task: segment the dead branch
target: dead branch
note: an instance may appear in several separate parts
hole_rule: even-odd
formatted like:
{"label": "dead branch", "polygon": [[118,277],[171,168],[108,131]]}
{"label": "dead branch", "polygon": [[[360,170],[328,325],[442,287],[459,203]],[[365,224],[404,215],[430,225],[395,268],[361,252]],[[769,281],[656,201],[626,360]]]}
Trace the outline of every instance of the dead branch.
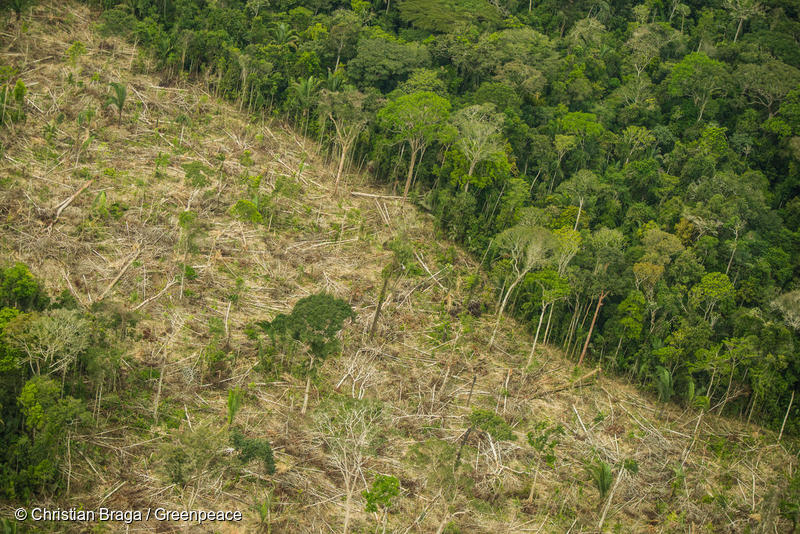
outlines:
{"label": "dead branch", "polygon": [[85,182],[77,191],[54,208],[56,212],[52,221],[48,226],[49,229],[56,223],[60,216],[63,211],[86,189],[93,183],[93,178]]}
{"label": "dead branch", "polygon": [[385,199],[390,200],[401,200],[404,198],[400,196],[386,195],[382,195],[366,193],[363,192],[351,191],[351,195],[360,197],[373,198]]}
{"label": "dead branch", "polygon": [[163,289],[153,296],[143,301],[139,304],[133,308],[133,311],[137,311],[151,302],[157,299],[165,293],[169,289],[178,282],[174,279],[165,285]]}
{"label": "dead branch", "polygon": [[96,300],[96,302],[102,301],[108,293],[114,286],[124,274],[133,262],[138,256],[140,252],[138,249],[137,251],[133,253],[129,259],[111,282]]}
{"label": "dead branch", "polygon": [[602,370],[602,368],[598,367],[570,384],[538,393],[530,398],[538,398],[565,390],[581,388],[593,385],[596,382],[582,383],[583,380],[590,378]]}

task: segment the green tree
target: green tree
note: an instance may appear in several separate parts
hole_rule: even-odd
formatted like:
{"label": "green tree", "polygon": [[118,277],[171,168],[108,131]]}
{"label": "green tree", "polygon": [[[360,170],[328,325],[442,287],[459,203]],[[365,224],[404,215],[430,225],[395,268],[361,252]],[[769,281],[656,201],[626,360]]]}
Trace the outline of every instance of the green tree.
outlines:
{"label": "green tree", "polygon": [[623,165],[627,165],[631,158],[650,148],[655,144],[656,140],[651,131],[646,128],[638,126],[628,126],[622,133],[619,144],[621,155],[626,156]]}
{"label": "green tree", "polygon": [[299,299],[289,315],[279,314],[270,322],[259,323],[262,328],[273,336],[293,341],[308,351],[308,359],[304,371],[307,380],[301,414],[306,414],[312,375],[322,361],[339,350],[339,343],[337,335],[343,327],[346,320],[355,316],[354,312],[348,303],[324,292]]}
{"label": "green tree", "polygon": [[467,159],[468,165],[467,175],[463,179],[466,192],[472,180],[476,165],[502,152],[504,143],[500,133],[500,118],[495,114],[493,105],[487,104],[470,106],[461,110],[454,114],[453,121],[458,131],[458,135],[455,141],[455,145]]}
{"label": "green tree", "polygon": [[385,534],[388,512],[392,504],[392,500],[399,495],[399,481],[396,477],[389,475],[377,475],[373,482],[371,489],[363,491],[362,494],[366,502],[365,511],[373,513],[381,511],[381,517],[382,533]]}
{"label": "green tree", "polygon": [[717,272],[714,272],[704,275],[700,282],[693,287],[691,291],[691,297],[693,301],[703,307],[703,320],[708,320],[711,313],[716,305],[720,302],[731,298],[734,293],[734,288],[732,283],[726,274]]}
{"label": "green tree", "polygon": [[748,97],[750,103],[763,107],[771,118],[777,110],[775,109],[791,90],[796,88],[800,82],[800,70],[777,60],[772,60],[764,63],[744,64],[739,66],[735,72],[735,78],[744,94]]}
{"label": "green tree", "polygon": [[587,471],[598,490],[602,501],[611,488],[614,477],[610,465],[602,460],[598,460],[597,462],[586,466]]}
{"label": "green tree", "polygon": [[[26,382],[20,393],[18,401],[29,438],[17,442],[16,456],[23,461],[17,467],[19,473],[17,479],[40,490],[59,479],[59,464],[69,452],[73,444],[72,438],[79,430],[87,428],[91,421],[91,416],[82,401],[73,397],[60,395],[58,382],[44,376],[37,376]],[[67,490],[71,481],[66,480]]]}
{"label": "green tree", "polygon": [[624,236],[621,231],[601,228],[592,235],[591,244],[595,254],[595,266],[592,274],[597,302],[590,326],[579,358],[578,365],[582,364],[588,348],[600,310],[604,301],[620,284],[620,269],[624,244]]}
{"label": "green tree", "polygon": [[732,17],[737,21],[737,27],[733,42],[736,43],[744,22],[747,20],[763,13],[763,7],[757,0],[725,0],[724,5],[727,9]]}
{"label": "green tree", "polygon": [[635,74],[635,79],[631,81],[632,92],[630,99],[632,104],[640,104],[648,93],[647,88],[652,84],[646,71],[659,57],[662,50],[679,37],[679,33],[665,23],[638,24],[633,30],[630,37],[625,44],[630,53],[625,56]]}
{"label": "green tree", "polygon": [[691,98],[698,112],[697,122],[700,122],[707,107],[714,97],[726,94],[730,87],[730,79],[726,68],[724,64],[708,57],[704,52],[694,52],[684,57],[680,62],[675,65],[668,78],[668,91],[674,96],[686,96]]}
{"label": "green tree", "polygon": [[365,90],[369,87],[376,87],[384,92],[388,92],[395,88],[397,84],[405,80],[415,69],[427,67],[430,62],[430,54],[425,46],[416,42],[405,42],[390,35],[382,32],[374,32],[375,35],[362,37],[358,42],[356,49],[356,56],[348,62],[347,69],[348,76],[360,88]]}
{"label": "green tree", "polygon": [[17,263],[10,267],[0,270],[0,307],[18,308],[23,311],[34,310],[42,310],[49,304],[49,300],[40,281],[33,275],[27,266],[21,263]]}
{"label": "green tree", "polygon": [[549,261],[557,245],[551,232],[545,228],[525,225],[518,225],[504,231],[498,235],[496,242],[499,249],[510,264],[511,270],[511,277],[502,295],[502,299],[498,308],[496,321],[488,347],[492,347],[505,309],[510,297],[514,290],[527,274],[535,268],[545,264]]}
{"label": "green tree", "polygon": [[388,102],[384,108],[379,111],[378,118],[380,125],[393,136],[393,140],[398,143],[403,142],[408,143],[410,154],[410,161],[403,195],[405,199],[412,184],[415,165],[422,152],[432,143],[443,138],[446,133],[450,109],[450,101],[432,92],[418,92],[408,95],[403,95],[392,101]]}
{"label": "green tree", "polygon": [[578,208],[573,230],[577,231],[583,209],[585,204],[593,204],[596,200],[598,195],[607,190],[607,188],[592,171],[583,168],[570,178],[559,185],[558,190],[568,196],[573,203],[577,204]]}
{"label": "green tree", "polygon": [[21,19],[22,13],[34,4],[34,0],[9,0],[6,8],[12,10],[15,14],[18,23]]}
{"label": "green tree", "polygon": [[291,85],[291,93],[296,104],[302,111],[303,121],[303,135],[306,134],[311,109],[316,100],[316,94],[321,82],[314,75],[294,81]]}

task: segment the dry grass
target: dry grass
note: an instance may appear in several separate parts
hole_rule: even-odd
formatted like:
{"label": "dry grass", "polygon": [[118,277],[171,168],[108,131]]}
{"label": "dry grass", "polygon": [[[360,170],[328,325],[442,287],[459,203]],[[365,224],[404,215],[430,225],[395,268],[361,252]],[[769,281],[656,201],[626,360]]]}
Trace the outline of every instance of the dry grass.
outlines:
{"label": "dry grass", "polygon": [[[273,119],[248,118],[194,84],[166,87],[131,43],[97,37],[89,10],[66,3],[47,3],[36,8],[27,34],[11,23],[2,34],[1,60],[18,68],[28,88],[27,121],[3,132],[0,249],[3,258],[26,262],[57,293],[67,288],[87,308],[101,300],[116,310],[141,316],[123,360],[164,370],[160,396],[178,423],[169,425],[163,412],[158,424],[136,429],[109,422],[84,439],[106,454],[101,466],[84,456],[72,458],[72,492],[57,499],[61,506],[132,508],[239,508],[247,519],[224,532],[249,532],[257,527],[252,501],[273,491],[272,532],[324,532],[340,530],[343,499],[341,480],[316,442],[311,421],[299,415],[304,383],[289,375],[268,382],[256,370],[255,344],[244,335],[245,325],[289,310],[299,298],[323,290],[350,301],[359,316],[343,333],[343,356],[326,363],[310,407],[334,392],[379,399],[387,409],[386,444],[369,461],[367,473],[393,473],[402,481],[402,495],[388,523],[394,532],[434,532],[445,518],[469,533],[596,531],[603,503],[584,472],[584,463],[601,458],[617,468],[626,460],[636,460],[638,474],[624,472],[609,507],[605,528],[628,532],[707,532],[775,531],[773,484],[797,460],[767,432],[709,414],[701,420],[698,439],[687,454],[699,414],[659,404],[620,380],[600,375],[570,387],[573,365],[552,348],[543,348],[538,372],[522,374],[530,340],[519,324],[505,320],[493,351],[485,351],[493,317],[472,318],[449,313],[462,305],[461,281],[475,266],[460,250],[452,264],[443,260],[447,242],[431,240],[434,230],[431,218],[392,199],[332,194],[334,171],[316,145]],[[472,465],[472,497],[445,498],[431,475],[437,466],[415,466],[408,453],[414,445],[434,438],[457,447],[467,428],[466,417],[474,406],[494,410],[512,425],[518,440],[492,444],[478,433],[471,433],[462,462]],[[269,477],[254,468],[233,479],[224,429],[227,389],[246,386],[247,398],[236,420],[251,433],[271,440],[279,470]],[[401,232],[413,242],[429,273],[402,280],[391,289],[376,338],[370,341],[366,331],[375,308],[381,270],[389,256],[380,245]],[[282,179],[298,192],[277,197],[274,219],[258,226],[232,218],[227,209],[247,194],[242,172],[263,174],[261,190],[268,193]],[[524,437],[539,420],[564,426],[555,467],[540,466],[532,504],[527,502],[536,456]],[[175,445],[202,449],[196,474],[183,488],[170,483],[163,473],[165,451]],[[203,364],[212,318],[222,322],[234,360],[211,373]],[[129,96],[121,126],[102,104],[110,81],[126,83]],[[186,253],[177,216],[190,208],[202,223],[195,252]],[[91,217],[99,193],[128,207],[118,218]],[[186,183],[182,166],[194,161],[212,169],[206,187]],[[350,174],[344,189],[379,194],[362,175]],[[52,224],[53,210],[89,179],[94,180]],[[78,39],[88,51],[72,66],[65,52]],[[127,409],[148,416],[153,410],[151,395]],[[197,279],[180,283],[183,259],[196,270]],[[359,511],[354,526],[368,532],[374,517]],[[89,128],[80,125],[77,117],[88,109],[97,111]],[[155,160],[166,153],[171,159],[157,176]],[[685,483],[677,485],[675,468],[683,464]],[[252,153],[252,166],[240,163],[246,149]],[[186,525],[179,530],[199,533],[206,528]],[[77,149],[90,134],[96,136],[86,149]],[[450,328],[446,340],[438,337],[439,328]],[[155,525],[134,525],[131,530],[148,530]],[[44,125],[54,125],[48,140]]]}

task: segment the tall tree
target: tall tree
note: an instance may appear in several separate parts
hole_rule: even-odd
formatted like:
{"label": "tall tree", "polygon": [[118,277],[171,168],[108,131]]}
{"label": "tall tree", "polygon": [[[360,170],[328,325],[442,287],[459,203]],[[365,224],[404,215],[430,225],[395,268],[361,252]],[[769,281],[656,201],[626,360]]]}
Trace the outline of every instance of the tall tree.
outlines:
{"label": "tall tree", "polygon": [[606,190],[605,186],[592,171],[586,169],[582,169],[569,179],[559,185],[558,190],[568,196],[573,203],[577,204],[578,210],[573,230],[577,230],[584,205],[588,203],[591,204],[596,200],[598,194]]}
{"label": "tall tree", "polygon": [[725,64],[710,58],[703,52],[694,52],[684,57],[673,69],[668,78],[668,91],[675,96],[687,96],[691,98],[698,111],[697,122],[700,122],[707,107],[714,97],[726,94],[730,87],[730,80]]}
{"label": "tall tree", "polygon": [[339,350],[338,334],[343,327],[345,321],[355,315],[349,303],[325,293],[309,295],[297,301],[290,314],[279,314],[270,322],[262,322],[258,324],[268,332],[274,341],[299,344],[303,350],[307,352],[307,360],[304,372],[306,376],[306,386],[301,414],[305,414],[307,408],[312,375],[316,372],[319,363]]}
{"label": "tall tree", "polygon": [[350,150],[358,137],[367,125],[369,117],[363,108],[365,98],[364,94],[354,89],[348,89],[338,92],[323,90],[320,96],[320,111],[333,123],[336,137],[336,142],[340,150],[340,155],[334,187],[334,194],[336,194],[343,171],[346,160]]}
{"label": "tall tree", "polygon": [[763,107],[768,113],[771,118],[776,110],[775,108],[789,92],[800,84],[800,70],[777,60],[772,60],[764,63],[752,64],[746,64],[739,66],[735,73],[735,77],[741,89],[742,93],[748,97],[750,103]]}
{"label": "tall tree", "polygon": [[315,101],[315,96],[321,82],[314,75],[294,81],[291,86],[291,91],[295,101],[298,106],[302,111],[302,115],[304,119],[303,135],[305,135],[307,128],[311,109]]}
{"label": "tall tree", "polygon": [[468,162],[468,169],[467,176],[464,180],[466,192],[476,167],[479,163],[502,151],[504,143],[500,133],[500,119],[494,112],[494,106],[490,104],[469,106],[455,113],[453,119],[458,132],[455,145],[464,155]]}
{"label": "tall tree", "polygon": [[757,0],[725,0],[724,5],[728,10],[731,16],[738,22],[736,32],[733,41],[735,44],[742,29],[744,21],[763,13],[763,7]]}
{"label": "tall tree", "polygon": [[612,230],[605,228],[601,228],[592,235],[591,244],[595,254],[595,267],[592,274],[597,298],[596,306],[584,344],[579,358],[578,365],[582,364],[588,348],[596,323],[600,309],[604,301],[619,284],[621,279],[620,272],[624,242],[624,236],[620,230]]}
{"label": "tall tree", "polygon": [[417,159],[430,144],[442,138],[448,130],[447,125],[451,105],[448,100],[431,92],[418,92],[407,95],[403,95],[390,102],[378,112],[378,121],[384,129],[392,134],[395,141],[408,143],[410,154],[410,161],[403,196],[405,200],[411,186]]}
{"label": "tall tree", "polygon": [[556,245],[555,241],[551,232],[545,228],[536,226],[518,225],[503,231],[497,238],[497,245],[509,262],[511,269],[511,279],[506,288],[497,312],[497,319],[488,346],[492,347],[505,309],[511,295],[516,287],[530,271],[548,261]]}
{"label": "tall tree", "polygon": [[557,272],[551,269],[547,269],[533,273],[533,281],[540,287],[541,293],[541,310],[534,338],[527,362],[525,366],[529,368],[534,358],[545,313],[548,307],[553,305],[554,302],[568,296],[570,292],[570,287],[568,281],[561,275]]}

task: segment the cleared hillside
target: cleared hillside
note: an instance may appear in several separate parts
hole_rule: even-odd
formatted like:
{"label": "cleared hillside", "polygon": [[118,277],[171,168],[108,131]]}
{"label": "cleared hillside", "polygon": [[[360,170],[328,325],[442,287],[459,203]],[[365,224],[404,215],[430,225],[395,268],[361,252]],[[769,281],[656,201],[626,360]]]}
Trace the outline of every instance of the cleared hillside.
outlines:
{"label": "cleared hillside", "polygon": [[[493,347],[487,347],[496,321],[496,292],[472,259],[438,233],[430,216],[377,188],[353,166],[333,194],[337,160],[275,119],[248,116],[191,81],[166,88],[138,46],[95,33],[93,14],[83,6],[53,2],[37,6],[26,26],[10,21],[3,31],[0,63],[14,68],[27,89],[23,104],[26,118],[0,131],[0,257],[5,265],[24,262],[54,297],[66,291],[85,315],[102,327],[117,362],[108,389],[86,393],[93,424],[69,435],[65,458],[58,465],[63,482],[26,501],[19,497],[2,501],[4,518],[19,505],[128,509],[239,509],[244,521],[219,527],[221,532],[340,532],[345,514],[345,486],[323,415],[337,399],[356,397],[381,403],[350,502],[352,532],[372,532],[381,525],[381,512],[367,513],[361,492],[380,474],[397,476],[401,488],[388,510],[386,532],[598,532],[663,532],[786,532],[792,524],[778,512],[796,462],[793,444],[753,425],[666,403],[592,367],[580,368],[546,345],[526,370],[532,339],[529,326],[504,319]],[[326,359],[312,385],[307,414],[300,414],[306,382],[265,348],[269,339],[253,324],[291,311],[297,300],[323,291],[349,302],[356,314],[341,333],[341,354]],[[234,387],[244,392],[234,423],[250,438],[270,441],[277,470],[271,475],[259,462],[242,462],[231,445],[227,400]],[[401,236],[412,249],[401,272],[391,278],[374,337],[369,335],[384,271],[395,255],[383,245]],[[208,524],[132,523],[130,530],[208,532]],[[586,467],[610,465],[612,483],[602,498]],[[84,532],[95,525],[27,522],[31,530]],[[124,84],[128,94],[121,112],[105,104],[115,82]],[[125,524],[109,523],[105,531],[122,531]]]}

